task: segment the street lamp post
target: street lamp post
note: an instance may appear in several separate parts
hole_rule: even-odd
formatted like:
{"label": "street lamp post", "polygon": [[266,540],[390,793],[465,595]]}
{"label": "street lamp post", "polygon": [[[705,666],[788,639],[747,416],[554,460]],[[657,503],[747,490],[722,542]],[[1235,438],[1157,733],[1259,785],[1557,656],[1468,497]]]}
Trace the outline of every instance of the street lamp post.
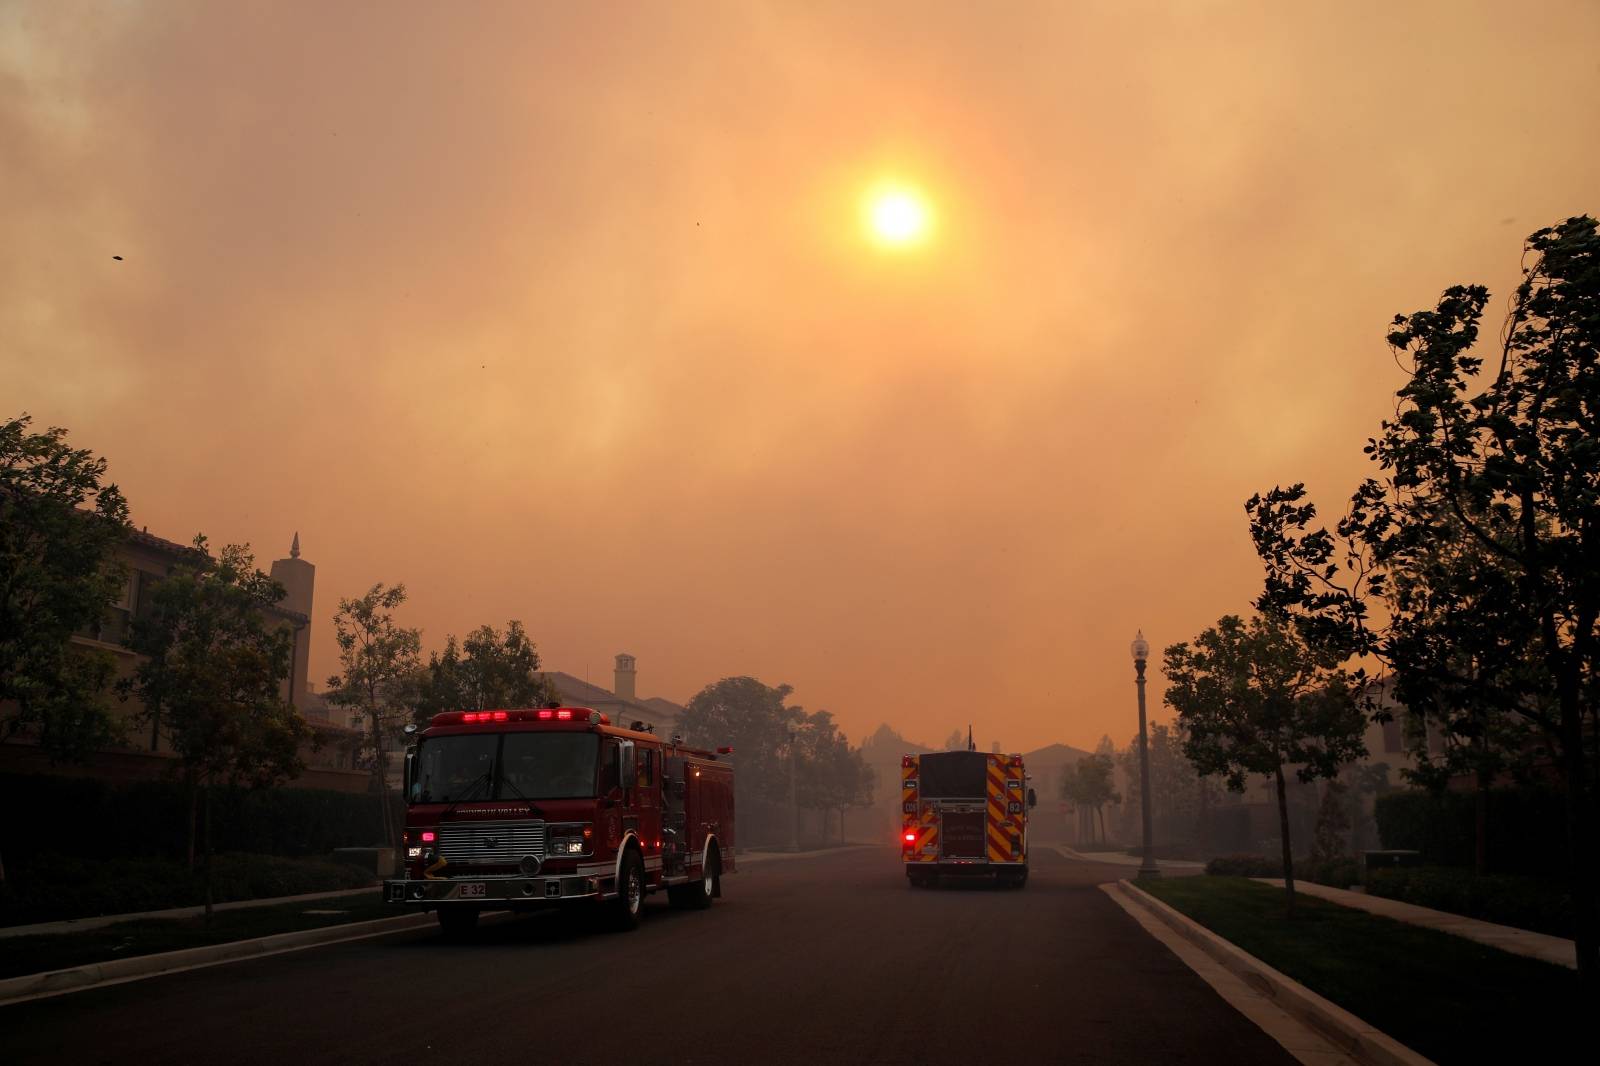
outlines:
{"label": "street lamp post", "polygon": [[1141,784],[1142,844],[1142,860],[1138,873],[1139,878],[1153,878],[1161,876],[1153,856],[1152,837],[1152,819],[1145,694],[1145,674],[1150,645],[1139,630],[1130,647],[1135,664],[1139,725],[1139,736]]}
{"label": "street lamp post", "polygon": [[798,814],[796,786],[797,770],[797,750],[798,731],[792,728],[789,731],[790,776],[789,787],[789,828],[790,832],[788,848],[789,852],[798,852]]}

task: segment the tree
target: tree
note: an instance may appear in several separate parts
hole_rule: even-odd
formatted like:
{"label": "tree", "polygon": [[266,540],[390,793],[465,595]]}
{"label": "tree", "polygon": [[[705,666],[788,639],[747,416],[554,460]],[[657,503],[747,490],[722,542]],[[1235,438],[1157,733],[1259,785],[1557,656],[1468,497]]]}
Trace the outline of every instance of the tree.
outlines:
{"label": "tree", "polygon": [[966,750],[967,746],[967,742],[963,733],[958,729],[952,732],[946,739],[944,745],[944,750]]}
{"label": "tree", "polygon": [[1093,818],[1099,819],[1099,841],[1104,844],[1106,837],[1103,809],[1105,805],[1121,802],[1121,796],[1115,786],[1115,756],[1108,752],[1100,751],[1082,757],[1062,775],[1061,796],[1080,809],[1091,812],[1091,830],[1094,824]]}
{"label": "tree", "polygon": [[787,804],[789,784],[789,729],[805,720],[804,710],[784,703],[793,690],[787,683],[769,687],[751,676],[728,677],[705,687],[690,700],[679,724],[688,743],[708,748],[727,745],[733,747],[739,771],[735,776],[738,798],[756,797],[774,804]]}
{"label": "tree", "polygon": [[[1198,773],[1182,750],[1186,735],[1182,722],[1173,724],[1153,723],[1149,732],[1152,820],[1156,827],[1157,842],[1175,842],[1181,839],[1202,840],[1205,828],[1203,822],[1211,801],[1214,786]],[[1139,818],[1141,768],[1138,753],[1138,738],[1135,734],[1127,748],[1117,754],[1117,762],[1130,786],[1127,817],[1136,823]]]}
{"label": "tree", "polygon": [[[1534,745],[1534,731],[1516,707],[1544,688],[1537,674],[1536,636],[1532,617],[1516,609],[1519,601],[1498,561],[1448,513],[1440,515],[1442,536],[1386,566],[1387,599],[1393,606],[1378,658],[1402,666],[1393,673],[1393,695],[1406,712],[1415,768],[1401,771],[1408,780],[1439,792],[1459,773],[1473,776],[1476,786],[1475,872],[1483,875],[1489,869],[1488,832],[1492,783],[1503,774],[1526,775]],[[1490,513],[1477,516],[1489,528],[1504,524]],[[1430,733],[1442,740],[1442,751],[1430,750]],[[1455,641],[1438,640],[1440,633],[1456,633]]]}
{"label": "tree", "polygon": [[1319,806],[1311,855],[1313,861],[1323,862],[1344,857],[1349,851],[1349,836],[1352,826],[1347,796],[1348,787],[1336,779],[1329,779],[1324,786],[1321,802]]}
{"label": "tree", "polygon": [[555,697],[554,691],[540,673],[540,657],[519,620],[510,620],[503,633],[490,625],[479,626],[459,642],[453,634],[448,637],[443,652],[433,652],[420,678],[415,709],[415,721],[420,727],[439,711],[539,707]]}
{"label": "tree", "polygon": [[355,710],[368,732],[368,746],[364,754],[373,775],[373,789],[379,797],[386,844],[398,846],[398,835],[390,800],[388,755],[410,715],[420,674],[420,630],[396,625],[393,613],[407,599],[404,585],[385,586],[380,582],[358,599],[341,599],[333,622],[340,651],[341,672],[328,679],[329,701]]}
{"label": "tree", "polygon": [[299,746],[310,737],[309,727],[279,693],[290,668],[294,635],[287,626],[270,624],[266,614],[283,596],[283,587],[255,568],[253,557],[246,546],[228,545],[215,561],[205,554],[205,538],[195,538],[198,561],[182,564],[152,592],[149,613],[133,625],[131,647],[146,658],[120,687],[125,695],[138,695],[148,720],[159,720],[178,760],[177,767],[190,792],[189,863],[194,866],[197,811],[203,819],[205,902],[208,921],[212,911],[211,791],[219,783],[268,788],[298,773],[304,766]]}
{"label": "tree", "polygon": [[1246,622],[1236,616],[1225,616],[1190,643],[1173,644],[1164,651],[1164,672],[1169,682],[1164,701],[1175,709],[1188,736],[1183,750],[1201,774],[1223,776],[1230,790],[1244,792],[1248,777],[1259,774],[1274,781],[1277,800],[1288,915],[1294,915],[1295,890],[1285,771],[1290,767],[1303,783],[1335,776],[1341,765],[1366,756],[1363,738],[1366,722],[1357,697],[1356,679],[1339,668],[1340,656],[1306,643],[1286,619],[1265,614]]}
{"label": "tree", "polygon": [[[31,417],[23,414],[0,425],[0,742],[27,735],[54,761],[77,761],[120,738],[104,696],[113,670],[110,656],[71,644],[72,634],[97,627],[118,595],[126,576],[113,552],[129,531],[127,503],[115,485],[105,483],[106,460],[67,445],[65,429],[53,427],[42,433],[30,433]],[[4,864],[0,861],[0,884],[5,880]]]}
{"label": "tree", "polygon": [[851,748],[845,735],[839,731],[830,712],[823,710],[806,715],[798,725],[797,746],[797,795],[799,805],[813,809],[838,812],[841,844],[844,836],[843,821],[845,808],[870,805],[873,777],[860,752]]}
{"label": "tree", "polygon": [[[1501,672],[1499,658],[1488,660],[1505,708],[1539,732],[1562,776],[1578,971],[1588,985],[1600,981],[1600,905],[1597,901],[1595,778],[1600,771],[1600,564],[1600,274],[1600,222],[1577,216],[1528,237],[1521,280],[1512,298],[1491,377],[1479,380],[1486,360],[1476,349],[1489,292],[1476,285],[1450,287],[1433,310],[1395,317],[1388,341],[1410,371],[1393,417],[1365,449],[1381,473],[1359,486],[1335,531],[1312,527],[1315,513],[1300,484],[1259,497],[1251,526],[1269,574],[1261,602],[1292,612],[1309,633],[1357,653],[1377,654],[1414,695],[1435,683],[1446,649],[1465,649],[1454,665],[1462,671],[1483,670],[1483,653],[1508,654],[1520,667]],[[1484,593],[1444,610],[1466,591],[1459,572],[1430,573],[1427,562],[1444,550],[1468,554]],[[1409,599],[1394,587],[1396,574],[1416,576],[1441,599]],[[1432,647],[1418,665],[1398,654],[1407,634],[1410,648]]]}

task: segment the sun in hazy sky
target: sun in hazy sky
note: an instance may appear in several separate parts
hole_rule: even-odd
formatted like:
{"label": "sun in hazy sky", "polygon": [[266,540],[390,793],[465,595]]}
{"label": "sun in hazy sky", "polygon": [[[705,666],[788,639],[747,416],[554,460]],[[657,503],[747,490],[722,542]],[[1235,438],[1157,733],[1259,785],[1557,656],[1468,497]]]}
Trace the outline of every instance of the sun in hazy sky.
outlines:
{"label": "sun in hazy sky", "polygon": [[897,182],[885,181],[871,187],[862,199],[862,218],[867,235],[873,243],[885,249],[904,250],[924,244],[931,235],[934,221],[932,208],[926,197],[916,188]]}

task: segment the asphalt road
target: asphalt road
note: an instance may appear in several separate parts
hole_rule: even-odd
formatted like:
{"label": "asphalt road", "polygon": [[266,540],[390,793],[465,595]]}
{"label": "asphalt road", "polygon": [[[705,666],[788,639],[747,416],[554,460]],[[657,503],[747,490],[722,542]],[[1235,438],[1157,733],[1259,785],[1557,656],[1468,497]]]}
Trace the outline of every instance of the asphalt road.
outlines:
{"label": "asphalt road", "polygon": [[1019,892],[975,886],[910,890],[892,850],[860,849],[750,864],[724,880],[724,896],[707,912],[679,912],[652,898],[642,929],[628,934],[587,932],[553,913],[486,925],[465,942],[448,942],[432,929],[220,966],[0,1008],[0,1058],[9,1063],[455,1063],[947,1064],[1118,1063],[1293,1063],[1279,1046],[1234,1010],[1094,886],[1128,871],[1036,853],[1031,883]]}

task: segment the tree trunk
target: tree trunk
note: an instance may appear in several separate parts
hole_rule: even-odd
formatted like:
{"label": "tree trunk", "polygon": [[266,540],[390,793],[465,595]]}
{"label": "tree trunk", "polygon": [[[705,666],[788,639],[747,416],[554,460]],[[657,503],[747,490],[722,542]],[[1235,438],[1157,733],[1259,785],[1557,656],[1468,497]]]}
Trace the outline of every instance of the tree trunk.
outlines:
{"label": "tree trunk", "polygon": [[203,787],[204,793],[204,852],[205,856],[204,875],[205,924],[209,926],[213,913],[213,853],[211,784],[208,778]]}
{"label": "tree trunk", "polygon": [[398,847],[394,830],[393,817],[388,798],[386,755],[384,749],[380,717],[374,706],[368,712],[371,720],[374,749],[374,774],[380,806],[380,822],[384,847]]}
{"label": "tree trunk", "polygon": [[195,871],[199,796],[198,782],[191,772],[187,777],[189,796],[189,812],[187,842],[187,868],[191,874]]}
{"label": "tree trunk", "polygon": [[1209,792],[1204,778],[1200,778],[1197,783],[1198,793],[1198,815],[1197,834],[1199,846],[1202,856],[1208,857],[1211,849],[1210,810]]}
{"label": "tree trunk", "polygon": [[1295,888],[1292,861],[1292,853],[1286,787],[1281,763],[1275,770],[1276,791],[1280,824],[1281,849],[1286,895],[1286,915],[1291,918],[1294,914],[1295,898]]}
{"label": "tree trunk", "polygon": [[1561,722],[1567,822],[1568,861],[1574,907],[1575,955],[1580,980],[1592,990],[1600,980],[1600,919],[1597,911],[1594,843],[1589,798],[1586,793],[1585,766],[1581,708],[1576,684],[1574,679],[1561,687]]}
{"label": "tree trunk", "polygon": [[1475,842],[1474,869],[1476,875],[1483,876],[1488,874],[1490,793],[1491,773],[1490,768],[1480,760],[1477,772],[1477,786],[1475,800]]}

